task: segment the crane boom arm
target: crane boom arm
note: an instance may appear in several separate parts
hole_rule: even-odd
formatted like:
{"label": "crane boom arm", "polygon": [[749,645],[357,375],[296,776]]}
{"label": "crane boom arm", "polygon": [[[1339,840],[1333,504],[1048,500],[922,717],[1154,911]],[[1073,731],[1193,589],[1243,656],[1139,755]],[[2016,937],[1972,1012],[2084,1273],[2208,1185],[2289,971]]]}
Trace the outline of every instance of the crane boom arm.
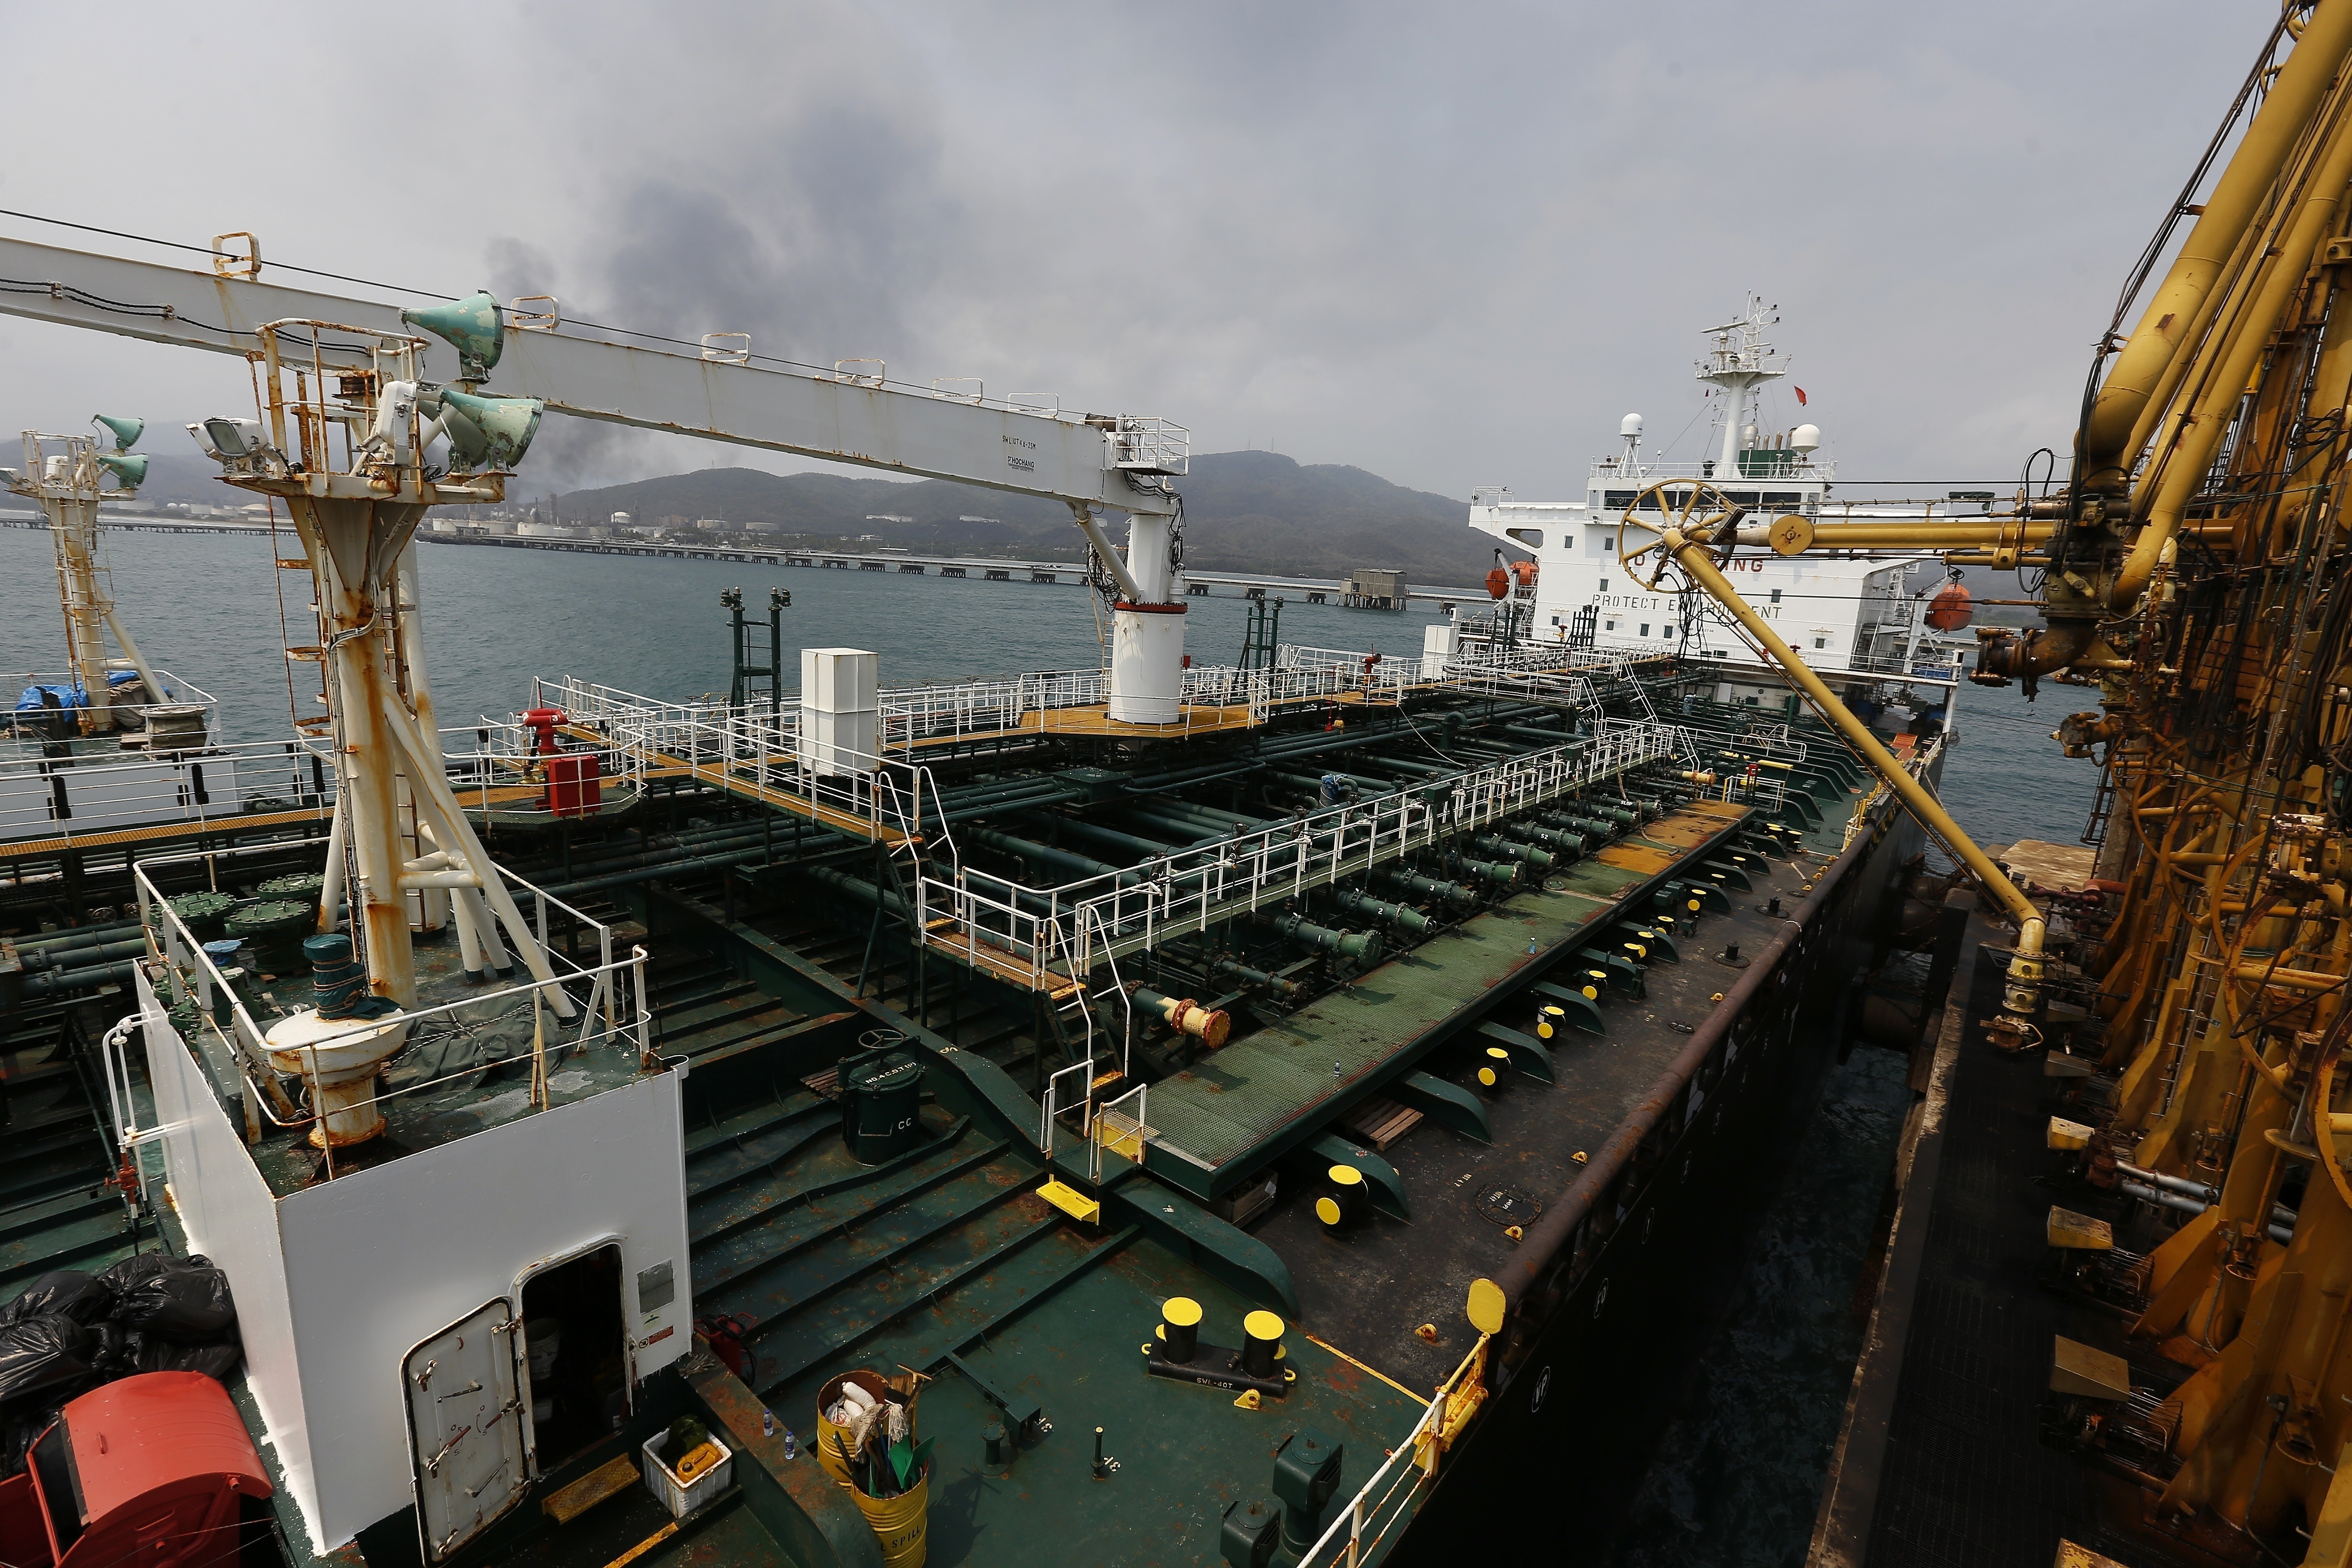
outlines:
{"label": "crane boom arm", "polygon": [[[1138,488],[1118,463],[1122,446],[1108,425],[906,391],[822,372],[751,364],[623,342],[593,327],[565,323],[547,331],[509,329],[494,378],[499,393],[542,398],[550,408],[568,415],[1058,500],[1086,509],[1167,516],[1176,509],[1172,493]],[[258,349],[257,326],[274,321],[321,321],[403,333],[398,306],[0,237],[0,313],[240,356]],[[436,338],[425,354],[426,375],[456,381],[456,352]],[[364,367],[364,353],[334,353],[329,338],[328,362]]]}

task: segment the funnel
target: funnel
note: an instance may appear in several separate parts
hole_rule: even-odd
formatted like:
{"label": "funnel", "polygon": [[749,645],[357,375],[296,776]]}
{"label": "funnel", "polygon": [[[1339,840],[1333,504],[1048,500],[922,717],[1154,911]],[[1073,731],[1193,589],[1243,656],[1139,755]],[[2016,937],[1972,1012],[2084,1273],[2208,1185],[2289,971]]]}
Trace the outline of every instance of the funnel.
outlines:
{"label": "funnel", "polygon": [[401,321],[435,334],[454,346],[459,354],[461,381],[478,383],[487,379],[488,371],[498,363],[502,348],[502,315],[497,300],[485,290],[465,299],[419,310],[401,311]]}
{"label": "funnel", "polygon": [[519,465],[535,436],[545,405],[541,399],[484,397],[444,388],[440,395],[442,429],[448,438],[454,468],[510,469]]}
{"label": "funnel", "polygon": [[100,414],[92,416],[91,423],[104,426],[114,437],[117,451],[126,451],[139,440],[144,429],[144,420],[133,417],[115,416]]}

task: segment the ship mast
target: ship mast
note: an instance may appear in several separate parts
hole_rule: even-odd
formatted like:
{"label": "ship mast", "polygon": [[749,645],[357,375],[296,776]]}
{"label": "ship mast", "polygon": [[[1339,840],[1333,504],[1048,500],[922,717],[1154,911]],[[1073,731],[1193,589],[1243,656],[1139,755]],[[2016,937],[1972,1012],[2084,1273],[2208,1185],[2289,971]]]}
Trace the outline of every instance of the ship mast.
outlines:
{"label": "ship mast", "polygon": [[1706,331],[1716,341],[1708,354],[1696,363],[1697,379],[1722,389],[1729,399],[1725,411],[1722,442],[1712,477],[1727,479],[1741,476],[1740,453],[1755,440],[1750,416],[1754,388],[1787,374],[1788,356],[1774,353],[1762,336],[1766,328],[1778,323],[1777,306],[1768,306],[1759,296],[1750,295],[1745,316]]}
{"label": "ship mast", "polygon": [[[24,469],[0,469],[8,489],[38,501],[47,518],[55,552],[72,679],[84,693],[80,724],[87,734],[114,728],[110,663],[104,646],[108,630],[142,679],[151,703],[163,700],[164,689],[119,618],[98,557],[98,512],[102,500],[130,500],[145,476],[149,458],[128,450],[144,431],[143,420],[96,415],[90,422],[107,430],[110,446],[85,435],[24,431]],[[103,489],[110,477],[118,482],[113,489]]]}
{"label": "ship mast", "polygon": [[[539,400],[485,395],[482,384],[499,358],[504,323],[498,305],[483,294],[408,317],[459,348],[459,381],[442,385],[419,375],[427,338],[315,320],[276,320],[257,328],[262,419],[212,418],[188,427],[230,484],[283,501],[309,555],[314,577],[338,790],[320,923],[327,930],[346,888],[373,993],[405,1007],[417,1000],[410,898],[420,894],[420,924],[435,924],[446,895],[469,973],[503,971],[509,942],[537,980],[551,981],[552,968],[448,786],[419,649],[413,536],[432,506],[500,502],[506,475],[528,449],[544,406]],[[545,985],[543,998],[561,1017],[574,1010],[558,985]],[[446,439],[445,468],[427,455]]]}

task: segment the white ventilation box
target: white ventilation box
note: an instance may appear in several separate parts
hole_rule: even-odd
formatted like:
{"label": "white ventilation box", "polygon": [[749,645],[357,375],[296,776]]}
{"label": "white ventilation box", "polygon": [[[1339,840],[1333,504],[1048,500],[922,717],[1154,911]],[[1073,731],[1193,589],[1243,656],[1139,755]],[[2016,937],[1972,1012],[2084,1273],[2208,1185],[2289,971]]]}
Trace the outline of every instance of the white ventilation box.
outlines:
{"label": "white ventilation box", "polygon": [[835,647],[802,649],[799,757],[803,765],[824,776],[874,773],[878,751],[878,655],[871,651]]}
{"label": "white ventilation box", "polygon": [[1436,679],[1444,677],[1457,648],[1457,623],[1449,617],[1425,627],[1422,669],[1423,679]]}

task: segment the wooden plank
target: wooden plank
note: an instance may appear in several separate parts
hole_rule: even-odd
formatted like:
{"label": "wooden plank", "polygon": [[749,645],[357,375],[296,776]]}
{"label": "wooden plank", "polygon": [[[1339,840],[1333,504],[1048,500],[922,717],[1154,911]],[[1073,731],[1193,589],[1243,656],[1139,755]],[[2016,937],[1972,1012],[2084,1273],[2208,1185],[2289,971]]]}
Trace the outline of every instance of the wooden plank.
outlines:
{"label": "wooden plank", "polygon": [[1424,1119],[1423,1111],[1382,1097],[1373,1097],[1359,1104],[1339,1119],[1338,1125],[1355,1140],[1381,1153]]}
{"label": "wooden plank", "polygon": [[2095,873],[2095,851],[2086,847],[2061,845],[2035,840],[2021,840],[2003,850],[1992,850],[1993,858],[2033,888],[2058,892],[2080,892],[2089,886]]}
{"label": "wooden plank", "polygon": [[542,1510],[559,1524],[567,1524],[597,1504],[630,1489],[638,1479],[638,1470],[629,1455],[621,1455],[543,1499]]}

